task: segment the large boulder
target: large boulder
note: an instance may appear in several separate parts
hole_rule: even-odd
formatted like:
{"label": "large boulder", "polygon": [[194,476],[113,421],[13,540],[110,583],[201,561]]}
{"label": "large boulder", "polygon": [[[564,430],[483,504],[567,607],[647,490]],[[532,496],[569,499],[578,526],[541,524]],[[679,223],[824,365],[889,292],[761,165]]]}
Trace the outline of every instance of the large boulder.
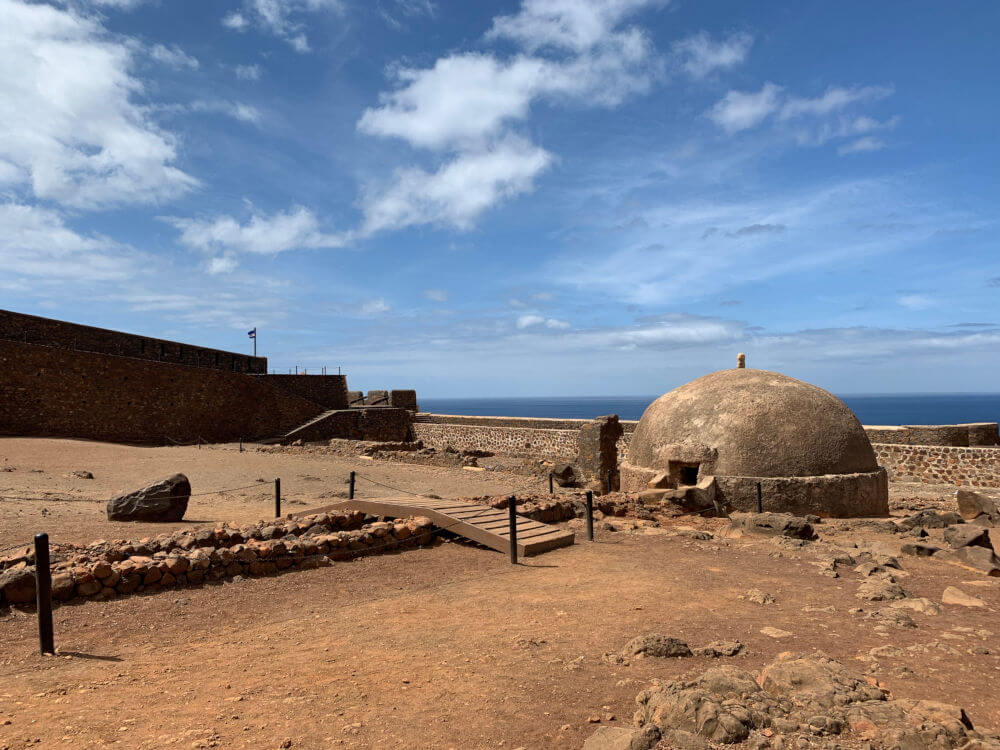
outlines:
{"label": "large boulder", "polygon": [[135,521],[174,522],[182,520],[187,508],[189,498],[191,494],[191,487],[188,478],[182,474],[176,474],[134,492],[116,497],[107,503],[107,516],[110,521]]}
{"label": "large boulder", "polygon": [[13,603],[28,603],[34,601],[36,596],[36,586],[35,571],[33,567],[24,566],[9,569],[0,573],[0,602]]}
{"label": "large boulder", "polygon": [[994,500],[984,494],[964,489],[960,489],[955,492],[960,515],[967,520],[973,520],[983,525],[1000,525],[1000,513]]}

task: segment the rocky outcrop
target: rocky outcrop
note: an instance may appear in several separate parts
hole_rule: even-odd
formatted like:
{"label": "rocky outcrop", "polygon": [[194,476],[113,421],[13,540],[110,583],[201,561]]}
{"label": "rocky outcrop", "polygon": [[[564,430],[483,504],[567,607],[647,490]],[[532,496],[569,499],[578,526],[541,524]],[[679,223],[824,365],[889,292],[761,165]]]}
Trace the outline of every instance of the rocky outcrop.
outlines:
{"label": "rocky outcrop", "polygon": [[191,484],[184,474],[176,474],[139,490],[111,499],[107,505],[107,516],[110,521],[119,521],[176,522],[183,519],[191,493]]}
{"label": "rocky outcrop", "polygon": [[[842,664],[819,653],[808,655],[784,654],[757,675],[733,666],[713,667],[694,679],[672,681],[643,691],[636,699],[639,706],[629,740],[651,727],[668,747],[707,748],[709,743],[732,744],[748,741],[754,748],[843,747],[847,735],[855,742],[867,741],[878,747],[951,749],[961,747],[1000,748],[998,737],[981,735],[960,707],[931,701],[894,700],[873,680],[852,672]],[[607,747],[631,747],[624,743]]]}
{"label": "rocky outcrop", "polygon": [[1000,525],[1000,512],[995,501],[984,494],[964,489],[960,489],[956,491],[959,513],[964,519],[984,525]]}

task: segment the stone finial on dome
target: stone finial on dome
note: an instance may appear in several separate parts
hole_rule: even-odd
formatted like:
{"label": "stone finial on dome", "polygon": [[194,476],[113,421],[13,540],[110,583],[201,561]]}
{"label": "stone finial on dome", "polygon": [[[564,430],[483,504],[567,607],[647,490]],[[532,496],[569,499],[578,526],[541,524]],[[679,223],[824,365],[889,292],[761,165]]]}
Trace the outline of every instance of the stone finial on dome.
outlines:
{"label": "stone finial on dome", "polygon": [[745,369],[746,365],[746,355],[743,353],[739,353],[737,359],[737,369]]}

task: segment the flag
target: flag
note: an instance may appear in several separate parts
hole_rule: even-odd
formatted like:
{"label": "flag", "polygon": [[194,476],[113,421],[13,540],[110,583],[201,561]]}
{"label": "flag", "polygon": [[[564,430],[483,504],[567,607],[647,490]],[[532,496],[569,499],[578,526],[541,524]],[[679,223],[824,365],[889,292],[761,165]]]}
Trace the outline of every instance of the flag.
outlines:
{"label": "flag", "polygon": [[252,339],[256,339],[256,328],[255,328],[248,332],[248,337]]}

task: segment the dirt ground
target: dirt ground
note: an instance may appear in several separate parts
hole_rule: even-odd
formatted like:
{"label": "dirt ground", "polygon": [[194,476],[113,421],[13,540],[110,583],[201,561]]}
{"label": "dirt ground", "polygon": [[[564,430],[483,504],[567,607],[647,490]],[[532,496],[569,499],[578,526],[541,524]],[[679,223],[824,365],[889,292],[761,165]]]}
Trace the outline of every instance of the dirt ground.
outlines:
{"label": "dirt ground", "polygon": [[[820,541],[800,546],[763,537],[694,539],[683,527],[718,531],[724,520],[684,518],[665,528],[633,528],[629,522],[598,523],[597,538],[511,566],[502,554],[458,543],[336,564],[327,568],[56,608],[57,657],[38,655],[34,615],[27,607],[0,614],[0,748],[417,748],[578,748],[599,724],[630,724],[636,694],[654,678],[668,679],[721,662],[757,669],[781,652],[819,650],[879,680],[894,696],[943,700],[963,706],[977,728],[1000,727],[1000,582],[934,559],[902,557],[901,583],[909,594],[941,603],[943,589],[953,585],[984,600],[985,607],[944,606],[940,615],[911,613],[917,628],[881,627],[867,615],[880,604],[857,599],[859,575],[848,568],[829,578],[816,563],[838,548],[892,551],[909,539],[847,529],[834,522],[819,525]],[[0,451],[18,471],[0,474],[0,494],[25,496],[46,490],[90,499],[48,503],[45,517],[34,501],[2,501],[0,542],[30,538],[39,520],[71,541],[149,534],[142,524],[109,529],[100,499],[178,469],[190,475],[195,490],[239,485],[248,476],[288,478],[290,495],[307,503],[341,490],[349,463],[339,459],[188,448],[144,449],[66,441],[0,440]],[[415,466],[366,463],[362,472],[396,487],[442,495],[503,494],[524,478]],[[716,640],[740,640],[748,653],[715,661],[704,657],[635,660],[627,667],[601,659],[635,636],[651,632],[668,634],[697,647]],[[192,500],[192,519],[254,521],[271,488],[239,498]],[[951,489],[894,487],[897,507],[927,504]],[[754,587],[774,596],[775,604],[763,605],[739,598]],[[93,471],[95,480],[67,479],[74,468]],[[899,655],[870,656],[872,648],[897,646]],[[789,633],[776,638],[760,632],[767,626]]]}
{"label": "dirt ground", "polygon": [[[241,453],[236,444],[196,447],[186,446],[145,448],[75,440],[0,438],[0,549],[17,544],[28,544],[38,531],[47,531],[52,542],[85,543],[96,539],[139,538],[179,528],[229,521],[248,523],[274,515],[274,478],[281,478],[283,513],[298,511],[347,497],[349,471],[357,471],[356,497],[381,497],[401,493],[390,488],[421,494],[431,493],[444,497],[505,494],[545,489],[547,482],[516,474],[381,462],[310,454],[264,453],[249,445]],[[193,493],[184,522],[178,524],[115,523],[107,520],[105,509],[108,499],[180,471],[190,478]],[[216,495],[211,491],[246,486],[251,488]],[[73,476],[73,471],[91,472],[93,480]]]}

